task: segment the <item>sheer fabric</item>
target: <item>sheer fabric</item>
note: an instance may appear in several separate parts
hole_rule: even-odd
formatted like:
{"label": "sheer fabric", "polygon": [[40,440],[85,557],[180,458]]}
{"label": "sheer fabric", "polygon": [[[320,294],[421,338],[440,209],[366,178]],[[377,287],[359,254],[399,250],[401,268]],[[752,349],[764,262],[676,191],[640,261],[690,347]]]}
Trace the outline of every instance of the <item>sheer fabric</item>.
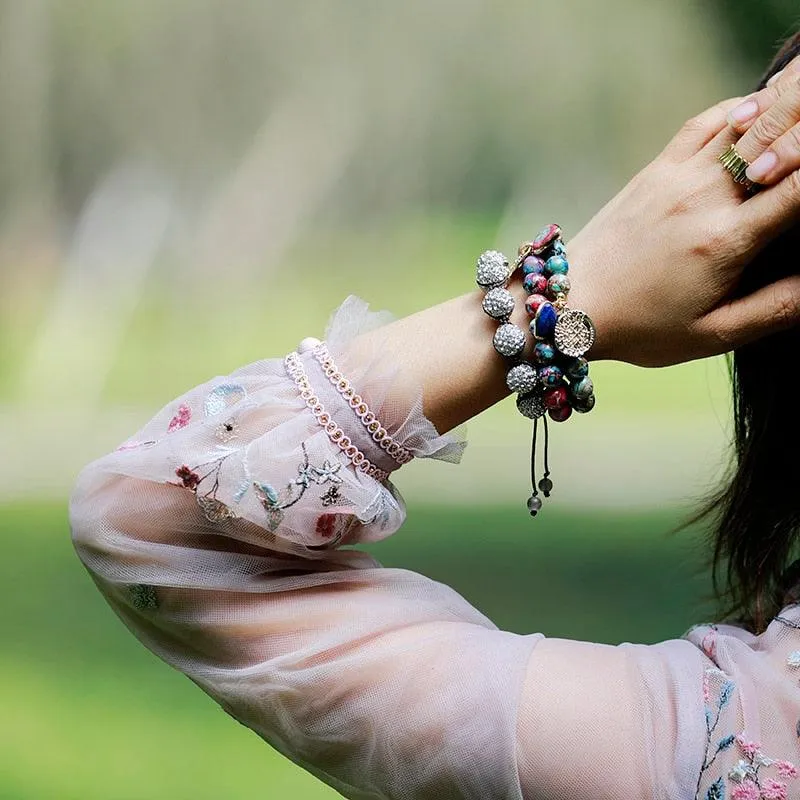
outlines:
{"label": "sheer fabric", "polygon": [[[70,504],[72,535],[78,555],[115,613],[144,645],[197,684],[227,712],[291,759],[349,798],[512,800],[730,797],[741,800],[800,797],[800,781],[793,782],[800,713],[800,612],[792,604],[761,638],[729,626],[695,628],[683,639],[648,646],[624,644],[617,647],[503,632],[449,587],[408,570],[384,568],[365,552],[341,547],[384,538],[399,530],[407,512],[392,481],[381,482],[354,469],[311,414],[280,358],[271,358],[211,380],[169,403],[127,443],[82,470]],[[418,456],[458,463],[465,445],[463,428],[441,436],[423,414],[421,393],[376,351],[349,356],[348,344],[361,333],[392,320],[351,295],[332,316],[324,335],[334,359],[395,440]],[[369,459],[388,471],[398,466],[375,442],[308,352],[300,359],[324,407]]]}

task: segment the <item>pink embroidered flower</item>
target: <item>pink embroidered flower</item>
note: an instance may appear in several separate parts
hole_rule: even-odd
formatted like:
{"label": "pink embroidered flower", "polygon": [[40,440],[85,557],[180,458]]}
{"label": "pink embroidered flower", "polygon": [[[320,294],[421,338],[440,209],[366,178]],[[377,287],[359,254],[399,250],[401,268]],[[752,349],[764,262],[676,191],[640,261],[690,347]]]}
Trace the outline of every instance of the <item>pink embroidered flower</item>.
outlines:
{"label": "pink embroidered flower", "polygon": [[771,779],[766,779],[763,783],[761,793],[762,800],[787,800],[787,786],[785,783]]}
{"label": "pink embroidered flower", "polygon": [[761,743],[759,742],[745,740],[742,734],[741,734],[736,737],[736,741],[742,752],[748,759],[753,760],[758,753],[761,747]]}
{"label": "pink embroidered flower", "polygon": [[716,638],[716,632],[711,629],[704,637],[701,643],[701,648],[708,657],[713,659],[715,658]]}
{"label": "pink embroidered flower", "polygon": [[798,774],[797,769],[793,763],[785,760],[780,760],[775,762],[775,765],[780,775],[787,778],[796,778]]}
{"label": "pink embroidered flower", "polygon": [[189,422],[191,418],[191,409],[183,403],[171,420],[168,427],[168,434],[186,426]]}
{"label": "pink embroidered flower", "polygon": [[732,800],[761,800],[761,794],[758,786],[753,782],[748,780],[739,784],[732,789],[731,796]]}
{"label": "pink embroidered flower", "polygon": [[703,700],[707,705],[710,701],[710,689],[708,672],[705,670],[703,678]]}
{"label": "pink embroidered flower", "polygon": [[175,473],[181,480],[183,487],[193,490],[196,489],[201,480],[199,475],[186,465],[183,465],[176,469]]}

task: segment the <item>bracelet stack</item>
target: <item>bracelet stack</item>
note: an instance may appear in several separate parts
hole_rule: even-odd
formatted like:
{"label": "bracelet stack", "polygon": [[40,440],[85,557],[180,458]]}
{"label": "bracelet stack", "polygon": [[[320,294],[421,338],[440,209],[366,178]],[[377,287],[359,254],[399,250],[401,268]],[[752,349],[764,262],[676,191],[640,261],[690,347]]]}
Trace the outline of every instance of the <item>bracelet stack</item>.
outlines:
{"label": "bracelet stack", "polygon": [[[477,261],[476,282],[485,292],[482,304],[485,312],[500,323],[494,335],[494,349],[510,363],[506,382],[510,391],[517,394],[517,409],[526,417],[534,420],[531,459],[532,494],[526,503],[530,514],[535,517],[542,506],[538,491],[548,498],[553,488],[548,461],[548,418],[559,423],[567,420],[573,412],[584,413],[591,411],[595,404],[594,389],[585,355],[594,343],[596,334],[593,323],[585,312],[567,307],[567,297],[571,287],[565,247],[559,225],[548,225],[530,242],[522,243],[513,267],[503,254],[497,251],[485,251]],[[513,274],[522,269],[523,285],[528,295],[525,306],[531,318],[529,329],[535,341],[532,361],[522,358],[528,338],[524,330],[509,321],[515,306],[514,296],[507,288]],[[538,420],[543,419],[545,432],[544,476],[537,484],[535,467]]]}

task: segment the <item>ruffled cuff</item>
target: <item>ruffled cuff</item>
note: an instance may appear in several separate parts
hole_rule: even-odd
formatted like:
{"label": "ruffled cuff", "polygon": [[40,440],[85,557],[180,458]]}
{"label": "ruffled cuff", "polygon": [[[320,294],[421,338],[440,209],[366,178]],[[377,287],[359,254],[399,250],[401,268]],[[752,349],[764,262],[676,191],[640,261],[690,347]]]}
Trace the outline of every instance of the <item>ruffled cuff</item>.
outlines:
{"label": "ruffled cuff", "polygon": [[[361,397],[395,442],[418,458],[431,458],[452,463],[460,463],[467,443],[467,427],[462,425],[445,434],[440,434],[423,412],[423,388],[410,386],[401,369],[385,357],[377,343],[369,351],[359,347],[357,358],[349,353],[348,346],[357,336],[392,322],[395,318],[389,311],[370,311],[367,302],[350,294],[331,316],[325,331],[325,342],[338,370]],[[301,359],[315,392],[338,425],[369,460],[381,469],[390,472],[399,468],[400,464],[379,446],[346,400],[332,383],[311,351],[302,354]]]}

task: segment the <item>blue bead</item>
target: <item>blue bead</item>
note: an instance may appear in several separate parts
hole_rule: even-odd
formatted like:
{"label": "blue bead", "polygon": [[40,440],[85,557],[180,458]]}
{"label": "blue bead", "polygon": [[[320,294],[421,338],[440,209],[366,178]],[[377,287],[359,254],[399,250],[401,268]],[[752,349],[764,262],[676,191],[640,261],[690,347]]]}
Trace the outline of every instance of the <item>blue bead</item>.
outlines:
{"label": "blue bead", "polygon": [[544,274],[545,268],[545,262],[541,259],[535,256],[529,256],[524,259],[522,266],[523,275],[534,274]]}
{"label": "blue bead", "polygon": [[587,376],[589,372],[589,364],[587,360],[583,358],[573,358],[565,365],[565,373],[571,381],[577,381]]}
{"label": "blue bead", "polygon": [[553,337],[558,315],[555,308],[550,302],[544,303],[540,306],[534,319],[534,334],[537,339],[548,339]]}
{"label": "blue bead", "polygon": [[559,274],[566,274],[569,269],[569,265],[567,259],[560,255],[555,255],[548,259],[545,266],[546,272],[548,275]]}
{"label": "blue bead", "polygon": [[555,358],[555,350],[553,346],[546,342],[537,342],[534,348],[534,360],[540,364],[550,364]]}
{"label": "blue bead", "polygon": [[559,239],[555,240],[552,245],[553,255],[562,256],[566,257],[566,247],[563,240]]}
{"label": "blue bead", "polygon": [[562,384],[563,378],[563,374],[560,368],[554,365],[548,365],[538,369],[538,374],[541,381],[546,387],[556,387]]}

